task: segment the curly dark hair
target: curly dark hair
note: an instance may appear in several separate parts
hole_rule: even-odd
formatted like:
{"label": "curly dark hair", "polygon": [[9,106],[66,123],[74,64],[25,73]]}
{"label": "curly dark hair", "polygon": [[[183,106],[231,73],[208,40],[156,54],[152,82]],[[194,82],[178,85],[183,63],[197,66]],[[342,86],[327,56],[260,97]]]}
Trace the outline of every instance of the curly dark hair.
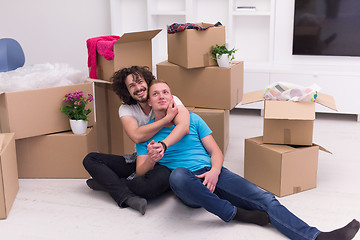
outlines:
{"label": "curly dark hair", "polygon": [[149,87],[150,84],[155,78],[152,73],[147,66],[132,66],[130,67],[121,69],[114,73],[111,80],[112,80],[112,87],[114,91],[125,104],[127,104],[132,105],[137,103],[137,101],[132,98],[129,92],[125,83],[126,77],[131,74],[132,74],[134,78],[141,76],[143,77]]}

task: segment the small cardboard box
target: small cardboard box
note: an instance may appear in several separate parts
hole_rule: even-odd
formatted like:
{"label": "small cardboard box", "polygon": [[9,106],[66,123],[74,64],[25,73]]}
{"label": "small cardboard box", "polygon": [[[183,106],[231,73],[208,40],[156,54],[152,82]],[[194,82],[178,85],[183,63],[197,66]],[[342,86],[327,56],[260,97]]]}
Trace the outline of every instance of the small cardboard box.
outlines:
{"label": "small cardboard box", "polygon": [[12,206],[17,194],[19,189],[18,174],[16,154],[14,133],[9,133],[1,134],[0,132],[0,219],[6,219]]}
{"label": "small cardboard box", "polygon": [[119,155],[128,154],[135,152],[135,143],[128,137],[123,128],[121,121],[119,117],[119,108],[122,103],[120,99],[112,89],[110,84],[105,82],[95,82],[96,106],[96,117],[97,121],[96,121],[98,145],[98,150],[103,153],[107,153]]}
{"label": "small cardboard box", "polygon": [[116,41],[113,47],[114,56],[114,60],[107,60],[101,55],[97,54],[97,77],[100,79],[110,81],[113,73],[120,69],[125,67],[129,67],[134,65],[143,66],[147,66],[152,70],[152,44],[151,40],[162,30],[150,30],[152,31],[147,31],[127,33],[123,34],[118,41]]}
{"label": "small cardboard box", "polygon": [[166,81],[170,87],[173,95],[178,96],[185,106],[190,106],[202,108],[209,108],[231,110],[241,101],[243,93],[243,62],[233,62],[229,68],[210,67],[191,69],[187,69],[166,61],[156,64],[157,70],[157,78]]}
{"label": "small cardboard box", "polygon": [[261,90],[249,93],[245,93],[242,100],[242,105],[258,101],[264,101],[263,143],[273,143],[273,144],[308,145],[309,146],[312,145],[313,140],[313,123],[315,119],[315,102],[334,110],[337,111],[334,99],[332,96],[323,93],[318,93],[318,95],[315,102],[274,101],[274,100],[264,100],[264,91]]}
{"label": "small cardboard box", "polygon": [[212,46],[225,44],[225,26],[219,26],[215,27],[214,24],[204,23],[198,23],[197,25],[204,27],[211,27],[203,31],[199,31],[195,29],[187,29],[182,32],[178,32],[173,34],[167,34],[168,53],[168,61],[175,64],[179,65],[185,68],[195,68],[211,66],[217,65],[216,61],[213,60],[210,51]]}
{"label": "small cardboard box", "polygon": [[190,113],[191,112],[195,113],[201,117],[203,119],[213,132],[212,135],[223,153],[225,155],[229,141],[229,118],[230,112],[229,110],[215,109],[207,109],[201,108],[187,107]]}
{"label": "small cardboard box", "polygon": [[87,178],[90,176],[83,166],[82,162],[84,158],[88,153],[97,151],[96,134],[95,127],[90,127],[85,134],[76,135],[71,132],[66,132],[16,140],[16,148],[18,159],[18,168],[19,178]]}
{"label": "small cardboard box", "polygon": [[[71,92],[80,91],[93,94],[93,86],[92,82],[87,82],[85,83],[58,87],[30,90],[5,93],[0,94],[0,132],[4,133],[15,132],[15,139],[19,139],[37,136],[52,133],[71,130],[68,117],[59,111],[62,105],[63,107],[63,100],[66,94]],[[94,123],[94,111],[93,111],[88,115],[89,121],[88,126],[92,126]],[[93,110],[94,110],[94,102],[90,102],[87,106]]]}
{"label": "small cardboard box", "polygon": [[265,144],[261,137],[254,137],[256,138],[245,139],[244,175],[246,179],[260,187],[280,197],[297,193],[310,189],[315,188],[317,183],[317,178],[318,156],[319,149],[328,152],[327,150],[315,144],[311,146],[293,146],[285,145]]}

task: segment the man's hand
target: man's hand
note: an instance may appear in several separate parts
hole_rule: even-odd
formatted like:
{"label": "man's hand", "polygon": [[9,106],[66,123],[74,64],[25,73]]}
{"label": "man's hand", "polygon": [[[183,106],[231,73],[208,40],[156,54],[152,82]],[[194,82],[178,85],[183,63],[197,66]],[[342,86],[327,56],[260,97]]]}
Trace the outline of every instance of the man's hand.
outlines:
{"label": "man's hand", "polygon": [[147,146],[148,156],[155,162],[157,162],[163,157],[164,153],[164,149],[161,143],[156,143],[153,139]]}
{"label": "man's hand", "polygon": [[178,108],[174,101],[174,99],[172,99],[167,109],[167,113],[166,115],[170,120],[171,121],[173,120],[178,113]]}
{"label": "man's hand", "polygon": [[205,179],[203,181],[203,185],[205,185],[211,192],[215,192],[214,191],[216,187],[216,183],[217,185],[219,173],[216,171],[211,170],[209,171],[204,173],[200,175],[197,175],[195,176],[201,179]]}

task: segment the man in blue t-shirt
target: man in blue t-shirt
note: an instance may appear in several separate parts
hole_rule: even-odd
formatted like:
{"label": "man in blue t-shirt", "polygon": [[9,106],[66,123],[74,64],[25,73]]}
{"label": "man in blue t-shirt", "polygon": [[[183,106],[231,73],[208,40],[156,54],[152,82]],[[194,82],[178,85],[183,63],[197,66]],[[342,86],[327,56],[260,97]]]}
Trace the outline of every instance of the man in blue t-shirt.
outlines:
{"label": "man in blue t-shirt", "polygon": [[[191,113],[189,133],[175,144],[168,148],[164,146],[164,151],[158,151],[153,145],[166,137],[173,130],[173,123],[169,123],[149,140],[143,143],[137,144],[137,162],[136,171],[137,175],[143,175],[158,163],[167,167],[173,171],[170,175],[170,186],[175,194],[187,205],[191,207],[202,207],[221,218],[225,223],[234,220],[265,226],[270,223],[282,233],[291,239],[341,240],[349,240],[354,237],[360,227],[360,223],[355,219],[343,228],[328,232],[321,232],[316,228],[310,226],[297,217],[278,202],[274,195],[259,188],[255,185],[238,175],[222,167],[224,158],[222,153],[211,134],[211,130],[198,115]],[[169,86],[164,82],[156,80],[149,85],[149,105],[153,108],[154,116],[152,122],[161,120],[166,114],[167,107],[172,98]]]}

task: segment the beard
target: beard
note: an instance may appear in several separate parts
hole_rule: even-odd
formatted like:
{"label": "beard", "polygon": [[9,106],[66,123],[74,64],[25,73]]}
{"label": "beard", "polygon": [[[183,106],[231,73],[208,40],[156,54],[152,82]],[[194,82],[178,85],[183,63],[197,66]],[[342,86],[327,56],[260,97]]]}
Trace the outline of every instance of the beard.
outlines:
{"label": "beard", "polygon": [[[137,100],[137,102],[142,103],[147,102],[148,98],[147,94],[146,93],[147,89],[145,88],[143,88],[139,90],[135,92],[134,91],[135,100]],[[140,92],[143,91],[144,93],[144,95],[140,97],[138,96],[137,95],[138,92]]]}
{"label": "beard", "polygon": [[141,99],[136,102],[143,103],[147,103],[148,100],[144,98],[145,99]]}

